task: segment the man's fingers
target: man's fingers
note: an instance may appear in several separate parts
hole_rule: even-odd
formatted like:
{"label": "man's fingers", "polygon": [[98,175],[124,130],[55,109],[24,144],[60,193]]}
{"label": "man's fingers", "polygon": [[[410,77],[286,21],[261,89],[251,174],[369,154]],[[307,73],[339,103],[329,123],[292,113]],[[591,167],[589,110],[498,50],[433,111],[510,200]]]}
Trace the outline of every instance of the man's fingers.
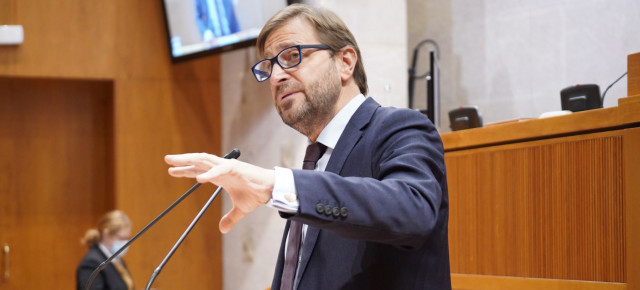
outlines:
{"label": "man's fingers", "polygon": [[221,220],[219,224],[219,228],[222,233],[226,233],[230,231],[235,225],[238,221],[242,219],[246,214],[238,210],[234,207],[231,211],[226,214]]}
{"label": "man's fingers", "polygon": [[173,167],[169,168],[168,171],[169,174],[174,177],[186,177],[193,178],[206,171],[198,169],[194,166],[189,165],[191,166]]}
{"label": "man's fingers", "polygon": [[199,168],[207,169],[217,164],[221,158],[214,155],[209,154],[205,153],[186,153],[188,154],[168,155],[165,156],[165,162],[171,165],[181,167],[179,166],[184,166],[193,165]]}
{"label": "man's fingers", "polygon": [[[219,176],[228,173],[231,169],[231,162],[227,162],[225,163],[221,163],[214,167],[208,169],[197,176],[197,181],[201,183],[208,182],[210,182]],[[229,161],[231,160],[227,160],[225,161]]]}

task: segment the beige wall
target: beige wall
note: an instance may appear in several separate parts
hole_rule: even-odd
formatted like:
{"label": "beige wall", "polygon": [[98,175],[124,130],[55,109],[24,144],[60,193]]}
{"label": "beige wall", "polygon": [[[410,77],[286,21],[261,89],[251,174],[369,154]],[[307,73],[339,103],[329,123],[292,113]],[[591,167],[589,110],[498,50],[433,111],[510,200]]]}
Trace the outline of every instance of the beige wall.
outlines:
{"label": "beige wall", "polygon": [[[449,131],[448,111],[462,105],[478,105],[486,123],[526,117],[538,117],[542,112],[560,110],[560,90],[571,85],[591,83],[599,84],[601,92],[626,71],[627,55],[636,52],[640,52],[640,39],[638,35],[640,2],[635,0],[595,1],[569,0],[565,1],[489,0],[480,1],[440,0],[408,0],[408,52],[412,50],[421,39],[430,38],[438,42],[441,49],[441,108],[442,122],[441,131]],[[617,98],[626,97],[626,76],[608,91],[604,103],[605,107],[617,106]],[[417,85],[416,95],[425,96],[423,86]]]}
{"label": "beige wall", "polygon": [[[227,53],[222,56],[222,101],[223,123],[223,152],[236,147],[242,151],[241,160],[269,168],[276,166],[300,168],[307,138],[283,124],[273,107],[268,85],[259,85],[250,73],[250,68],[257,60],[254,48],[250,48]],[[316,5],[321,5],[335,11],[351,29],[361,49],[369,82],[369,94],[383,105],[406,106],[406,12],[405,1],[362,0],[354,1],[333,1],[311,1]],[[273,209],[264,207],[253,213],[242,221],[229,233],[223,236],[224,289],[260,289],[270,285],[285,222]],[[225,198],[223,208],[226,213],[230,208],[230,202]],[[380,11],[385,11],[385,17],[381,17]]]}

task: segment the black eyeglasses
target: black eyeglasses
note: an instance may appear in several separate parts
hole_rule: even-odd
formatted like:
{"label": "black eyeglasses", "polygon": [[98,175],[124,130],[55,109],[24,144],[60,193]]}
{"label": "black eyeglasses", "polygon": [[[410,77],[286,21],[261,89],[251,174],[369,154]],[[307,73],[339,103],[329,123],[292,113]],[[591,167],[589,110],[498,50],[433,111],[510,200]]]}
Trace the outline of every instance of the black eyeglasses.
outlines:
{"label": "black eyeglasses", "polygon": [[323,50],[330,49],[329,46],[322,44],[318,44],[314,45],[297,45],[286,48],[281,51],[273,58],[261,60],[252,67],[252,71],[257,81],[260,82],[266,81],[270,78],[274,62],[276,62],[283,69],[287,69],[292,68],[300,64],[302,60],[302,49],[306,49],[313,48]]}

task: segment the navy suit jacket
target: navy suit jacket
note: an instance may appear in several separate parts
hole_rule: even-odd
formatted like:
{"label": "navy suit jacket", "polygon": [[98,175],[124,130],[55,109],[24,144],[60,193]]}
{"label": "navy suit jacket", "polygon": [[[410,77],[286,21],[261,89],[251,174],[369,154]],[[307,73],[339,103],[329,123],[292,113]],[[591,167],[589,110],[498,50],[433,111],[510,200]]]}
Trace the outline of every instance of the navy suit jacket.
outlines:
{"label": "navy suit jacket", "polygon": [[[359,289],[451,289],[448,244],[448,196],[443,148],[438,132],[430,121],[419,112],[407,109],[384,108],[369,97],[358,109],[350,120],[332,153],[325,172],[306,170],[293,170],[300,206],[297,215],[280,214],[292,220],[298,220],[308,225],[296,278],[297,289]],[[289,225],[287,221],[272,285],[273,290],[279,289],[284,261],[284,247]]]}
{"label": "navy suit jacket", "polygon": [[[81,290],[85,289],[87,283],[93,271],[103,262],[108,258],[96,245],[90,248],[88,253],[84,256],[79,265],[76,272],[77,284],[77,289]],[[127,286],[117,270],[112,264],[109,264],[98,274],[92,284],[91,289],[116,290],[128,290]],[[122,263],[126,269],[126,265],[123,260]]]}

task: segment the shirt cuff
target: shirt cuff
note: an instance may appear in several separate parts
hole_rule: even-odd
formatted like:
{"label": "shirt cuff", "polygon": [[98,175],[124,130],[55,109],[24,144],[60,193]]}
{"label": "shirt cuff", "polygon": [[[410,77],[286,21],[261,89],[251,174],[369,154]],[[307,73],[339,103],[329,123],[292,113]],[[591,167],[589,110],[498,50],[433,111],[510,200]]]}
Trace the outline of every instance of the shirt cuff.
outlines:
{"label": "shirt cuff", "polygon": [[269,206],[285,213],[293,214],[297,213],[299,206],[299,202],[297,198],[293,173],[291,169],[279,167],[274,167],[275,171],[274,188],[272,194],[272,198],[267,202],[267,206]]}

